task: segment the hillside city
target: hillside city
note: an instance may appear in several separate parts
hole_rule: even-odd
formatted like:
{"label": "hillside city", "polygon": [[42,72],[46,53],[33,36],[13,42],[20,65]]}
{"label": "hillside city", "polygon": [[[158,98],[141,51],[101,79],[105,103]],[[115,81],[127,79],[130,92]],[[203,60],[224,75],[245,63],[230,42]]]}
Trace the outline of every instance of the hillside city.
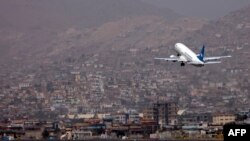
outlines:
{"label": "hillside city", "polygon": [[[53,139],[70,140],[93,139],[213,139],[223,140],[222,130],[224,125],[234,122],[241,124],[250,123],[250,81],[249,77],[250,69],[248,63],[250,51],[250,19],[249,15],[250,5],[211,22],[201,18],[187,17],[177,14],[168,9],[159,9],[138,1],[129,1],[136,6],[134,7],[125,2],[121,7],[113,0],[109,0],[96,9],[102,11],[95,13],[88,5],[92,4],[90,0],[84,1],[77,1],[76,4],[86,4],[82,15],[77,13],[81,6],[74,8],[67,1],[63,0],[66,8],[73,10],[68,14],[65,9],[58,8],[56,3],[49,5],[45,2],[30,2],[24,0],[14,3],[10,1],[3,2],[7,7],[0,7],[0,17],[5,17],[1,9],[9,10],[11,6],[19,7],[15,9],[20,16],[21,21],[6,18],[6,22],[0,22],[0,138],[32,140],[37,139]],[[182,42],[198,53],[204,43],[206,47],[206,56],[232,55],[232,58],[225,60],[219,65],[211,65],[198,68],[191,66],[182,67],[177,63],[154,60],[154,57],[168,57],[172,54],[176,55],[173,48],[176,42]],[[104,19],[102,13],[106,14],[115,9],[124,9]],[[27,19],[25,15],[35,9],[36,12],[29,14],[37,22]],[[99,20],[93,19],[86,14],[88,10]],[[48,11],[38,11],[46,7]],[[142,10],[135,7],[142,6]],[[23,9],[18,13],[18,8]],[[89,20],[83,20],[82,16]],[[59,12],[53,10],[57,8]],[[50,15],[49,12],[55,13]]]}

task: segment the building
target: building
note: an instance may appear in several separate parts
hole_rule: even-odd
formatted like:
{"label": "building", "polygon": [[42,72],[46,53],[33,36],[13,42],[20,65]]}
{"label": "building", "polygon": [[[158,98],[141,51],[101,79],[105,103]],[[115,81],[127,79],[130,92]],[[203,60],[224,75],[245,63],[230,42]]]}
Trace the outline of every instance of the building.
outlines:
{"label": "building", "polygon": [[144,109],[143,114],[143,119],[148,120],[152,120],[156,119],[157,112],[156,109],[155,111],[153,107],[149,107],[149,108]]}
{"label": "building", "polygon": [[210,113],[186,113],[184,112],[180,117],[180,123],[184,125],[186,124],[195,123],[212,123],[212,114]]}
{"label": "building", "polygon": [[127,124],[128,122],[129,115],[125,113],[116,113],[118,114],[114,114],[113,117],[113,122],[117,124]]}
{"label": "building", "polygon": [[30,84],[28,83],[20,83],[19,85],[19,89],[22,89],[30,87]]}
{"label": "building", "polygon": [[[83,131],[79,130],[81,131],[73,131],[72,134],[72,139],[74,140],[78,140],[91,139],[93,136],[91,131]],[[70,138],[69,139],[70,141]]]}
{"label": "building", "polygon": [[215,125],[223,125],[227,123],[234,122],[236,118],[237,117],[233,114],[214,114],[212,118],[212,124]]}
{"label": "building", "polygon": [[144,110],[144,114],[143,118],[146,119],[154,119],[152,120],[157,121],[158,124],[162,126],[161,127],[168,125],[176,125],[177,123],[177,114],[178,108],[177,103],[173,102],[167,102],[163,103],[155,103],[154,102],[153,107],[148,108]]}
{"label": "building", "polygon": [[139,124],[140,123],[140,119],[139,114],[138,112],[134,110],[130,110],[129,112],[128,110],[128,123],[132,123]]}

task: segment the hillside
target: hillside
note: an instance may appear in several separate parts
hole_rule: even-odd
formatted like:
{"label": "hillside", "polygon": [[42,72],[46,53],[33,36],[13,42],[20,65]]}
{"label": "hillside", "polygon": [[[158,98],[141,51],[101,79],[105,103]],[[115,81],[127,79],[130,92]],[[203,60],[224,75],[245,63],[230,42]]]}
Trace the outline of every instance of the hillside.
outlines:
{"label": "hillside", "polygon": [[[145,16],[160,16],[163,20],[172,21],[181,16],[168,9],[161,9],[137,0],[129,0],[125,1],[121,0],[107,0],[104,2],[101,0],[74,0],[74,2],[66,0],[58,0],[50,1],[51,0],[36,1],[25,0],[13,1],[5,0],[1,1],[0,10],[0,60],[10,61],[14,58],[23,62],[29,61],[31,57],[35,57],[35,62],[47,58],[47,54],[60,50],[60,53],[67,49],[72,48],[64,42],[71,42],[67,40],[72,40],[72,42],[77,42],[86,37],[86,35],[103,25],[109,22],[115,22],[125,18],[131,19],[136,17]],[[81,44],[71,43],[76,46],[82,46]],[[77,37],[72,37],[76,34]]]}
{"label": "hillside", "polygon": [[250,47],[249,49],[250,43],[249,44],[250,30],[250,19],[249,15],[250,9],[250,5],[242,9],[231,13],[224,17],[219,19],[220,20],[211,22],[198,31],[185,38],[183,38],[183,42],[186,42],[192,47],[199,45],[201,46],[203,44],[207,45],[207,50],[208,55],[215,55],[221,52],[221,55],[230,54],[235,57],[234,58],[230,60],[230,64],[221,64],[228,67],[235,68],[249,69],[249,65],[245,65],[249,57]]}
{"label": "hillside", "polygon": [[231,13],[217,21],[210,22],[204,26],[199,30],[182,39],[177,39],[172,42],[173,43],[180,40],[198,52],[202,45],[204,44],[207,46],[206,50],[206,55],[209,56],[232,55],[232,58],[224,60],[222,64],[218,65],[212,65],[205,67],[206,69],[199,71],[194,71],[196,72],[189,71],[190,77],[192,79],[191,84],[192,89],[190,89],[193,98],[200,99],[199,101],[206,101],[212,107],[213,104],[216,104],[223,109],[230,108],[242,108],[246,107],[250,103],[246,102],[250,99],[248,86],[250,85],[249,77],[250,71],[250,67],[248,64],[249,61],[250,45],[249,39],[250,35],[250,19],[249,15],[250,9],[250,5],[242,9]]}
{"label": "hillside", "polygon": [[[217,21],[208,22],[202,19],[180,17],[165,9],[157,9],[152,6],[136,1],[120,1],[118,6],[116,0],[108,0],[98,6],[97,10],[93,10],[90,5],[101,1],[96,0],[76,1],[72,4],[65,0],[61,2],[68,8],[50,12],[59,4],[54,1],[50,5],[45,1],[34,2],[30,7],[43,7],[50,8],[43,12],[43,8],[31,14],[39,15],[35,22],[29,18],[25,20],[26,12],[27,1],[16,3],[4,1],[10,5],[14,4],[21,9],[25,9],[23,15],[21,11],[19,16],[21,23],[14,18],[7,19],[1,22],[0,40],[1,62],[0,71],[2,76],[0,80],[3,89],[18,85],[19,83],[28,81],[39,86],[50,84],[50,88],[75,98],[83,99],[83,105],[92,109],[111,102],[118,107],[142,108],[157,100],[178,100],[181,107],[190,108],[207,108],[207,111],[230,109],[249,106],[249,67],[247,63],[249,59],[250,10],[249,6],[237,11],[233,12]],[[206,66],[202,68],[196,68],[192,66],[180,67],[179,64],[155,61],[153,57],[166,57],[175,53],[173,47],[175,42],[182,42],[197,52],[204,43],[207,47],[206,56],[233,55],[231,59],[223,60],[223,64]],[[82,78],[76,83],[72,76],[79,73]],[[101,92],[97,92],[91,88],[96,88],[97,82],[101,83]],[[51,90],[45,93],[47,97],[58,94]],[[77,10],[87,10],[82,14]],[[69,12],[70,7],[76,7]],[[87,6],[82,9],[80,5]],[[60,19],[55,21],[55,16]],[[102,19],[104,13],[106,18]],[[87,12],[92,11],[93,15]],[[50,21],[45,23],[41,21]],[[59,15],[63,16],[62,20]],[[67,88],[71,90],[62,89]]]}
{"label": "hillside", "polygon": [[161,9],[152,5],[142,2],[139,0],[105,0],[105,2],[102,0],[76,0],[72,1],[64,0],[44,0],[40,1],[24,0],[12,1],[6,0],[2,0],[0,7],[0,29],[9,28],[14,29],[12,28],[28,30],[37,29],[51,29],[55,30],[63,28],[72,26],[76,26],[82,28],[90,27],[99,26],[109,21],[113,21],[125,17],[130,17],[144,15],[153,15],[162,16],[167,19],[171,20],[176,19],[179,15],[175,13],[168,9]]}

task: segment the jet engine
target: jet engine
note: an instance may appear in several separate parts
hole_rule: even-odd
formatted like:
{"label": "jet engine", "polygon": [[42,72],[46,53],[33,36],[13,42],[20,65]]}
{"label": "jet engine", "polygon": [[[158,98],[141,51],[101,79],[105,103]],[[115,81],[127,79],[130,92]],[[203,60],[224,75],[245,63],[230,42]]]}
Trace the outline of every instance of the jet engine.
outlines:
{"label": "jet engine", "polygon": [[[178,58],[174,55],[170,55],[170,58]],[[176,60],[175,60],[171,62],[176,62]]]}
{"label": "jet engine", "polygon": [[176,58],[176,56],[174,55],[170,55],[170,58]]}

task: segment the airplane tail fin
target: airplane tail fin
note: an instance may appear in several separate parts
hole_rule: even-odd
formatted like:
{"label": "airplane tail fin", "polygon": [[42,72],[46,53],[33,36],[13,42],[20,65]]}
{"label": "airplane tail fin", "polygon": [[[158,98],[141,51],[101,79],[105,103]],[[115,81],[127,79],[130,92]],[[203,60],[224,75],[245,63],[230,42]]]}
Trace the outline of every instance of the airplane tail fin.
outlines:
{"label": "airplane tail fin", "polygon": [[205,50],[205,46],[204,44],[200,52],[197,57],[200,58],[198,59],[204,62]]}

